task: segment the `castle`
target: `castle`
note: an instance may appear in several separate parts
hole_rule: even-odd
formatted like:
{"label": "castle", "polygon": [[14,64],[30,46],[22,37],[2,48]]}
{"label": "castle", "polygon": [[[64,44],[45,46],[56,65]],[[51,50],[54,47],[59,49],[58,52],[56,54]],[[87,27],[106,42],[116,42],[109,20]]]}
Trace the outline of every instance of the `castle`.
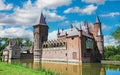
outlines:
{"label": "castle", "polygon": [[58,28],[57,39],[58,40],[53,40],[49,41],[47,40],[48,38],[48,30],[49,28],[46,22],[44,15],[41,12],[40,21],[39,19],[39,24],[33,26],[34,28],[34,43],[33,54],[34,61],[39,61],[43,60],[48,61],[60,61],[77,62],[100,62],[102,58],[103,60],[104,58],[104,51],[103,36],[101,28],[101,23],[98,16],[96,16],[96,23],[95,21],[94,26],[89,24],[88,22],[85,22],[83,26],[77,27],[73,27],[73,25],[70,25],[70,29],[60,31]]}
{"label": "castle", "polygon": [[3,54],[3,60],[15,58],[19,59],[26,58],[30,58],[34,60],[35,61],[61,61],[74,62],[78,62],[82,63],[87,62],[100,62],[103,58],[104,60],[104,46],[103,41],[104,43],[103,36],[101,28],[101,23],[98,16],[96,16],[96,23],[95,21],[94,25],[91,25],[86,21],[83,26],[77,27],[73,27],[73,25],[70,25],[70,28],[66,30],[59,30],[58,28],[57,36],[57,40],[54,40],[48,41],[48,30],[49,28],[46,22],[44,15],[41,13],[40,19],[38,24],[33,26],[34,30],[34,43],[33,47],[31,47],[30,51],[32,51],[31,53],[26,55],[27,54],[22,54],[20,50],[21,50],[18,45],[17,42],[14,41],[14,42],[11,41],[8,46],[4,49]]}

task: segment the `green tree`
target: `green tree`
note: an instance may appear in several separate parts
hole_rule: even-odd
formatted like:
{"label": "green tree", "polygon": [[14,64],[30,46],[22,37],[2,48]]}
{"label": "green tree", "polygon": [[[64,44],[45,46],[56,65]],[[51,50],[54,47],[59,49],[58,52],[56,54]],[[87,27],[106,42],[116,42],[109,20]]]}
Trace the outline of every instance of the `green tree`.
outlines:
{"label": "green tree", "polygon": [[15,38],[16,42],[17,40],[19,44],[20,45],[24,44],[21,42],[23,42],[23,38]]}
{"label": "green tree", "polygon": [[109,57],[115,55],[116,53],[116,48],[113,46],[106,46],[105,49],[104,54],[106,59],[109,59]]}
{"label": "green tree", "polygon": [[32,46],[32,41],[28,39],[25,39],[25,43],[23,43],[25,47],[26,46]]}
{"label": "green tree", "polygon": [[[5,48],[9,43],[9,39],[7,38],[0,38],[0,57],[1,59],[2,53]],[[2,43],[3,42],[5,43]]]}
{"label": "green tree", "polygon": [[113,37],[117,40],[118,40],[119,44],[120,42],[120,27],[118,27],[112,34]]}

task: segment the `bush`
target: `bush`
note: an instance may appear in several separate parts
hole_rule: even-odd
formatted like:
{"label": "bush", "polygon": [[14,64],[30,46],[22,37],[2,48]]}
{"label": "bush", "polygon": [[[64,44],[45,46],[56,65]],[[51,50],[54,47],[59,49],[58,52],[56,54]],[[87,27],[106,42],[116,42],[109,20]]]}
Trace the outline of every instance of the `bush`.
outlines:
{"label": "bush", "polygon": [[112,60],[120,61],[120,55],[113,55],[115,56],[110,56],[109,59]]}

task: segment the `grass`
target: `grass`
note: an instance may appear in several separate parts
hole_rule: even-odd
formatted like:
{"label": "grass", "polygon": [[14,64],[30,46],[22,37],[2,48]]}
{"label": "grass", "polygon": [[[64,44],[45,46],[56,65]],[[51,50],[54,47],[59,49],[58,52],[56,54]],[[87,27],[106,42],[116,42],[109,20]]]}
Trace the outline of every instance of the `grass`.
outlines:
{"label": "grass", "polygon": [[17,65],[10,64],[2,62],[0,62],[0,75],[60,75],[57,73],[55,73],[49,70],[47,71],[44,69],[43,69],[39,71],[35,71],[37,70],[30,69]]}

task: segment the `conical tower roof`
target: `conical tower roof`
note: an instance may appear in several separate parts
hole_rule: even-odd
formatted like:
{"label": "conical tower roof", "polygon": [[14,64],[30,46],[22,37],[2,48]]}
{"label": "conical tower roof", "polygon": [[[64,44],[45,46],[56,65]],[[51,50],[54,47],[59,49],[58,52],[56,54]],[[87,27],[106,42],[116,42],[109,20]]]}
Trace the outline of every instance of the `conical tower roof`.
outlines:
{"label": "conical tower roof", "polygon": [[96,17],[96,23],[101,23],[98,15]]}
{"label": "conical tower roof", "polygon": [[39,18],[37,20],[37,24],[44,25],[46,25],[46,19],[41,11],[41,14]]}

